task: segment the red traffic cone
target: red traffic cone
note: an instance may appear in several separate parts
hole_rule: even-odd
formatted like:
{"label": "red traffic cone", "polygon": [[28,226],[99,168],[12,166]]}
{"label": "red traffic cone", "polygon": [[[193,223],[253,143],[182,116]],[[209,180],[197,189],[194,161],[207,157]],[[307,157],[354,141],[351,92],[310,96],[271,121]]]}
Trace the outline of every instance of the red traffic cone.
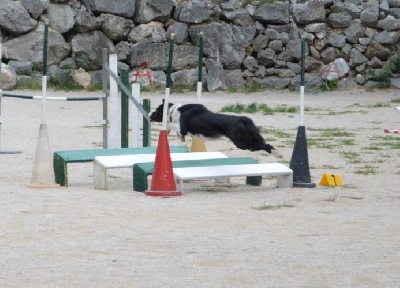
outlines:
{"label": "red traffic cone", "polygon": [[151,189],[145,191],[145,194],[149,196],[166,197],[173,197],[182,195],[181,191],[176,190],[176,183],[174,177],[170,152],[167,136],[166,130],[161,130],[159,136],[158,145],[157,149],[152,180],[151,185]]}

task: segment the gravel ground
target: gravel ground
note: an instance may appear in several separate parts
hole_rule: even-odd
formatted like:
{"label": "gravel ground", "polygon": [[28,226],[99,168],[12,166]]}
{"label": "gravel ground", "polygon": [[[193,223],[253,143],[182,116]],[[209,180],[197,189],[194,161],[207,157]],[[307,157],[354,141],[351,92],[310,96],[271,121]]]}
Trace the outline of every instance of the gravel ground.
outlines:
{"label": "gravel ground", "polygon": [[[274,188],[275,179],[266,177],[260,187],[246,186],[243,178],[232,178],[229,185],[218,185],[211,181],[186,182],[184,196],[171,198],[150,197],[132,190],[132,177],[129,168],[111,172],[109,191],[93,190],[92,163],[69,164],[69,186],[65,188],[35,189],[27,187],[31,179],[41,116],[41,101],[2,98],[2,111],[1,150],[20,150],[22,154],[0,154],[0,287],[398,287],[400,280],[400,160],[400,136],[382,133],[384,128],[400,129],[400,113],[392,108],[399,106],[400,95],[397,90],[353,90],[306,96],[305,126],[307,131],[310,172],[316,188]],[[51,151],[101,147],[102,135],[101,123],[102,105],[100,101],[73,102],[47,101],[46,123]],[[251,156],[262,162],[279,162],[289,165],[299,122],[299,113],[276,112],[272,115],[248,114],[263,129],[265,138],[285,156],[281,160],[262,152],[240,151],[226,139],[207,142],[207,151],[221,151],[230,156]],[[202,102],[215,112],[227,104],[267,103],[272,109],[278,106],[299,107],[299,93],[267,91],[260,93],[205,93]],[[318,186],[321,176],[326,173],[340,175],[345,185],[336,187]],[[189,103],[196,101],[195,93],[171,94],[171,102]],[[142,97],[151,98],[153,108],[159,105],[164,93],[144,93]],[[170,145],[182,145],[175,135],[169,134]],[[153,146],[157,143],[159,125],[154,125]],[[67,96],[60,92],[48,92],[49,95]],[[80,91],[79,95],[97,95]]]}

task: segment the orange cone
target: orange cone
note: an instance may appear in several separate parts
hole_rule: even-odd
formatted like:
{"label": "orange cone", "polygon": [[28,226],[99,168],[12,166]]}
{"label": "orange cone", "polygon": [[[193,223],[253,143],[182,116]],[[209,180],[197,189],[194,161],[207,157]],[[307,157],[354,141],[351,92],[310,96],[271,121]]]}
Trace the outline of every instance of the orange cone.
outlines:
{"label": "orange cone", "polygon": [[166,130],[161,130],[159,136],[158,145],[157,149],[152,180],[151,185],[151,189],[144,192],[147,196],[165,197],[173,197],[182,195],[181,191],[176,190],[176,183],[174,177],[170,152],[167,136]]}

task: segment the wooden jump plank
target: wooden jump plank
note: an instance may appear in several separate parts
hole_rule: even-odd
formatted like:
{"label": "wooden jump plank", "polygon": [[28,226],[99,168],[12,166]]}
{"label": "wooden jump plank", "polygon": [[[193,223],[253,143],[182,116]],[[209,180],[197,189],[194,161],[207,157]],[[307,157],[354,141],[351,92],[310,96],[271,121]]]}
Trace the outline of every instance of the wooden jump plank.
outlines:
{"label": "wooden jump plank", "polygon": [[174,173],[180,186],[180,191],[183,191],[183,181],[188,180],[212,178],[242,176],[262,176],[266,175],[273,176],[277,176],[278,180],[277,183],[277,187],[293,187],[293,171],[285,165],[278,163],[265,163],[263,164],[256,164],[234,165],[227,165],[203,167],[174,168]]}
{"label": "wooden jump plank", "polygon": [[[223,165],[235,165],[252,164],[256,164],[259,162],[255,159],[250,157],[231,157],[227,158],[211,159],[194,160],[172,161],[173,168],[196,167],[212,166]],[[143,192],[148,189],[148,176],[153,174],[154,166],[154,162],[149,162],[145,163],[140,163],[133,165],[133,191]],[[262,176],[250,176],[246,178],[246,184],[254,186],[260,186],[262,183]]]}
{"label": "wooden jump plank", "polygon": [[[109,170],[111,169],[132,168],[134,164],[146,162],[154,162],[155,160],[156,154],[135,154],[137,155],[114,156],[105,156],[95,157],[93,169],[94,175],[94,188],[101,190],[108,190],[108,179],[107,175]],[[188,160],[210,159],[219,158],[227,158],[227,156],[220,152],[193,152],[189,153],[171,153],[171,161]]]}
{"label": "wooden jump plank", "polygon": [[[139,147],[137,148],[124,148],[102,149],[93,149],[71,150],[57,151],[53,153],[53,166],[55,177],[55,181],[62,186],[68,186],[68,176],[67,163],[79,163],[92,162],[96,156],[126,155],[133,154],[140,154],[155,153],[157,148],[158,147]],[[171,146],[169,151],[176,153],[183,152],[187,152],[190,150],[185,146]]]}

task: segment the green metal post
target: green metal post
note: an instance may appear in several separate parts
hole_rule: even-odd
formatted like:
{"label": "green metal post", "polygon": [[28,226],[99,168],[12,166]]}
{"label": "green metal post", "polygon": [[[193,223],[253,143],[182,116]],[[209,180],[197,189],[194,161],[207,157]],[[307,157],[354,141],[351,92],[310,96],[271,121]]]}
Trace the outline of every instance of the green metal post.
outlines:
{"label": "green metal post", "polygon": [[[128,146],[129,129],[128,125],[129,105],[129,99],[127,94],[123,91],[121,91],[121,148],[127,148]],[[123,84],[124,85],[130,90],[129,80],[129,76],[128,71],[124,69],[125,70],[121,70],[121,80]]]}
{"label": "green metal post", "polygon": [[305,37],[302,37],[301,42],[301,86],[304,86],[304,74],[305,58]]}
{"label": "green metal post", "polygon": [[[149,121],[144,117],[143,118],[143,147],[147,147],[151,146],[151,126]],[[151,104],[150,99],[143,99],[143,107],[146,112],[149,113],[150,111]]]}
{"label": "green metal post", "polygon": [[199,50],[199,55],[198,64],[199,68],[198,69],[198,82],[202,83],[202,75],[203,57],[204,46],[203,41],[203,34],[201,31],[200,35]]}
{"label": "green metal post", "polygon": [[167,71],[166,88],[170,88],[171,78],[172,66],[173,56],[174,40],[174,36],[173,32],[170,36],[169,51],[168,62]]}
{"label": "green metal post", "polygon": [[45,21],[44,31],[43,48],[43,53],[42,70],[42,74],[43,76],[47,76],[47,55],[48,37],[48,21]]}

